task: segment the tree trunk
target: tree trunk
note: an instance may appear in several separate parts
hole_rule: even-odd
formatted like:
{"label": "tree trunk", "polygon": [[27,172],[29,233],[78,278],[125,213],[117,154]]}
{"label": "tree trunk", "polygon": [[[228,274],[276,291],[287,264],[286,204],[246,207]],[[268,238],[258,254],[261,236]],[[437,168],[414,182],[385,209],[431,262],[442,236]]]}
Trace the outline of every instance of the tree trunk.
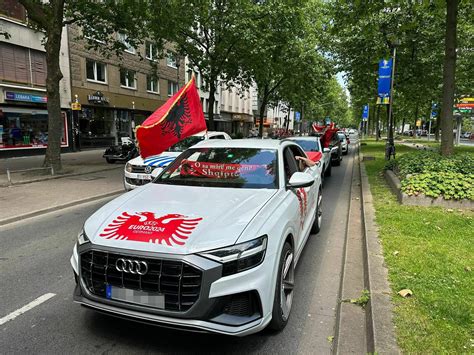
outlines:
{"label": "tree trunk", "polygon": [[48,143],[43,166],[52,166],[56,172],[61,170],[61,146],[62,124],[59,83],[63,76],[61,72],[59,63],[62,27],[64,4],[64,0],[58,0],[56,1],[51,1],[51,5],[52,9],[55,13],[54,20],[50,23],[46,33],[47,39],[45,44],[47,69],[46,87],[48,100],[47,102],[48,118]]}
{"label": "tree trunk", "polygon": [[441,155],[446,156],[453,154],[453,112],[455,81],[456,57],[457,36],[456,32],[457,28],[458,0],[447,0],[446,30],[445,45],[445,53],[443,75],[443,95],[440,122],[441,124]]}
{"label": "tree trunk", "polygon": [[214,105],[215,101],[216,85],[216,80],[211,79],[209,85],[209,89],[208,110],[208,130],[212,131],[215,130],[214,119]]}
{"label": "tree trunk", "polygon": [[269,87],[268,84],[265,84],[263,92],[262,99],[260,106],[259,119],[259,137],[263,137],[263,131],[264,117],[266,112],[268,96]]}

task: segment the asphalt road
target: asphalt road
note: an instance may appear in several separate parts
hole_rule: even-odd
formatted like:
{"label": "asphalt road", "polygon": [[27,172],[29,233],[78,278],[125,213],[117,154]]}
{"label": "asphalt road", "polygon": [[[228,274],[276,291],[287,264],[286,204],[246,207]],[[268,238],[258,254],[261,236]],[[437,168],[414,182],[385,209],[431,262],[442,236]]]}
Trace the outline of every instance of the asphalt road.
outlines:
{"label": "asphalt road", "polygon": [[0,227],[0,320],[45,294],[51,293],[55,295],[35,307],[0,325],[0,354],[25,353],[128,353],[270,353],[287,354],[330,353],[332,349],[331,337],[335,335],[336,316],[349,204],[353,157],[352,151],[344,159],[340,167],[333,167],[331,177],[326,179],[323,194],[323,225],[320,234],[311,236],[305,248],[296,270],[296,290],[291,317],[287,326],[281,333],[263,332],[243,338],[185,332],[150,326],[102,315],[83,308],[71,301],[74,287],[73,275],[69,261],[73,245],[85,219],[107,200],[67,209]]}

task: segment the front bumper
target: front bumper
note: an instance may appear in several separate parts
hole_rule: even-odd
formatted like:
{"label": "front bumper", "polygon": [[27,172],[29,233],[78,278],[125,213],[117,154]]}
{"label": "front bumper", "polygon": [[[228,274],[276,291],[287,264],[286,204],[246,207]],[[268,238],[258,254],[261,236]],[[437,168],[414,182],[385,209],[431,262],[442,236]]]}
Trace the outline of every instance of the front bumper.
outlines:
{"label": "front bumper", "polygon": [[[265,261],[259,266],[253,269],[226,277],[221,277],[223,265],[196,255],[172,255],[172,260],[179,260],[202,270],[202,282],[199,299],[190,309],[184,312],[178,312],[161,309],[109,299],[92,294],[87,288],[83,279],[80,275],[80,254],[91,248],[90,244],[79,247],[79,254],[75,246],[71,262],[78,281],[74,294],[74,301],[86,307],[115,316],[126,318],[137,321],[186,330],[212,332],[230,335],[243,336],[257,332],[265,328],[271,318],[271,310],[273,302],[273,292],[274,288],[267,273],[261,270],[265,267]],[[229,314],[229,308],[228,303],[242,295],[252,295],[253,310],[259,309],[251,314],[241,315]],[[94,250],[118,252],[130,257],[149,257],[169,259],[171,255],[160,255],[152,253],[133,251],[132,253],[122,250],[93,246]],[[241,303],[237,299],[237,308],[241,309]]]}
{"label": "front bumper", "polygon": [[[152,181],[151,174],[140,174],[125,172],[124,177],[124,184],[125,190],[129,191],[141,186],[145,185],[151,182]],[[146,176],[150,176],[150,178],[144,179],[143,177]]]}

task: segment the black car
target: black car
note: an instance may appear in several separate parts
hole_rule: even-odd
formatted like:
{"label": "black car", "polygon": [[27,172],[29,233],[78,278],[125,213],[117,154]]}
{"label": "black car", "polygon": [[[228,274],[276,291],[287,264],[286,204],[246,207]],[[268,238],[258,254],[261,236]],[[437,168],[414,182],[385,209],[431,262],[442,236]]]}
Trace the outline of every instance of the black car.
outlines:
{"label": "black car", "polygon": [[329,145],[329,147],[331,150],[331,164],[337,166],[339,166],[342,160],[343,151],[342,150],[342,146],[341,142],[337,133],[334,133],[331,138]]}

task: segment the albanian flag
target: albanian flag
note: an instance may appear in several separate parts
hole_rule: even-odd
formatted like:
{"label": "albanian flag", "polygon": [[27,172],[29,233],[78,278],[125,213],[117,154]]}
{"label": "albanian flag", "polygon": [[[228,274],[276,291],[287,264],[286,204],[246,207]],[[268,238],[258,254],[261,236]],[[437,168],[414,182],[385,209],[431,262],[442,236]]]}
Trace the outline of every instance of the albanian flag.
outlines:
{"label": "albanian flag", "polygon": [[159,108],[143,122],[144,123],[136,128],[136,136],[138,140],[140,155],[144,158],[162,153],[168,148],[187,137],[206,130],[206,124],[198,92],[195,83],[194,74],[189,82],[163,105]]}

